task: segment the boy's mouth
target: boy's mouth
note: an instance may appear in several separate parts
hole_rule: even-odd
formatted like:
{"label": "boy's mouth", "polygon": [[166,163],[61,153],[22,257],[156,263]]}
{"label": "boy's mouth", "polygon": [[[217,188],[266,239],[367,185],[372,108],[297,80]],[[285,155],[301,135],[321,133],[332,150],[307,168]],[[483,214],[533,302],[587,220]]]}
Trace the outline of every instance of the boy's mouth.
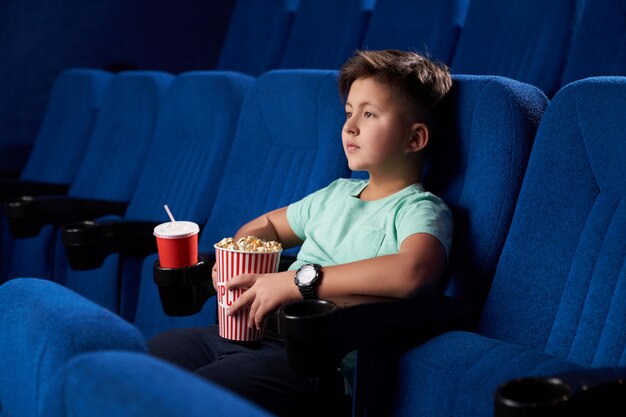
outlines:
{"label": "boy's mouth", "polygon": [[346,150],[349,152],[354,152],[361,148],[354,144],[349,142],[346,146]]}

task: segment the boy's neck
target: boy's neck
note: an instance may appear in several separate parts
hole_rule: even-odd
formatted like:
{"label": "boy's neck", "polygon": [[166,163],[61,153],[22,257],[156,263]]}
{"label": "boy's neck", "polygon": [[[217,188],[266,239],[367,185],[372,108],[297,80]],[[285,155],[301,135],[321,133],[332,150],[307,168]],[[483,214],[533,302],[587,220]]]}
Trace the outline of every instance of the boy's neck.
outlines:
{"label": "boy's neck", "polygon": [[384,198],[394,194],[411,185],[421,182],[421,177],[418,171],[416,174],[396,177],[388,177],[377,175],[370,173],[369,183],[361,193],[359,197],[361,200],[368,201],[372,201]]}

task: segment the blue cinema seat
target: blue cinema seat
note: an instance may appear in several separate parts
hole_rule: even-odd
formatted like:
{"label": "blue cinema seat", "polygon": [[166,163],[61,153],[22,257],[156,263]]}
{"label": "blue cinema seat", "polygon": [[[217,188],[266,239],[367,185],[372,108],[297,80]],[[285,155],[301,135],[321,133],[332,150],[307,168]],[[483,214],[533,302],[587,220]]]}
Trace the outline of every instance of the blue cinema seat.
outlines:
{"label": "blue cinema seat", "polygon": [[48,389],[43,395],[42,406],[48,417],[145,417],[199,417],[203,416],[222,417],[270,417],[271,414],[237,395],[218,386],[164,362],[142,353],[134,352],[109,351],[83,354],[73,359],[55,376]]}
{"label": "blue cinema seat", "polygon": [[401,416],[418,414],[432,416],[471,415],[492,416],[494,393],[500,384],[514,378],[532,376],[549,376],[567,372],[626,366],[625,344],[626,338],[626,276],[625,272],[626,198],[626,118],[623,111],[626,106],[626,77],[598,77],[575,82],[562,89],[552,100],[541,121],[513,219],[479,323],[474,332],[456,331],[443,334],[404,354],[394,368],[396,376],[386,382],[394,386],[395,395],[388,415]]}
{"label": "blue cinema seat", "polygon": [[388,49],[409,50],[424,54],[447,65],[451,64],[458,39],[463,27],[469,0],[420,1],[412,0],[378,0],[373,8],[362,45],[362,49],[375,50]]}
{"label": "blue cinema seat", "polygon": [[593,76],[626,75],[626,0],[606,0],[601,2],[586,1],[571,46],[561,81],[561,85],[565,86],[573,81]]}
{"label": "blue cinema seat", "polygon": [[[163,206],[167,204],[179,220],[193,221],[200,225],[205,223],[214,201],[230,153],[242,103],[255,78],[235,72],[207,71],[194,71],[179,75],[172,82],[162,102],[150,148],[142,155],[143,169],[123,217],[109,217],[65,226],[61,236],[73,227],[79,227],[72,237],[77,253],[68,253],[70,264],[61,278],[57,276],[57,281],[89,299],[133,321],[142,259],[147,255],[156,252],[156,244],[152,231],[157,224],[169,221]],[[94,240],[88,237],[96,230],[103,230],[103,239]],[[79,232],[82,225],[87,225],[84,235]],[[69,249],[60,245],[59,252]]]}
{"label": "blue cinema seat", "polygon": [[361,44],[370,13],[364,0],[345,0],[338,2],[334,0],[299,0],[295,17],[278,68],[300,68],[339,69],[343,64]]}
{"label": "blue cinema seat", "polygon": [[[337,71],[313,70],[276,70],[262,75],[245,101],[230,157],[220,184],[215,202],[200,237],[200,252],[213,253],[213,244],[225,237],[233,236],[241,225],[266,212],[289,204],[327,185],[336,178],[350,176],[341,141],[341,129],[345,118],[337,89]],[[135,323],[147,337],[171,328],[216,323],[216,307],[214,298],[210,299],[199,313],[186,317],[170,317],[163,313],[157,288],[153,280],[153,265],[157,258],[155,254],[144,261]]]}
{"label": "blue cinema seat", "polygon": [[[436,111],[423,177],[425,188],[442,197],[453,211],[454,227],[453,246],[448,266],[447,281],[442,282],[446,297],[434,297],[431,304],[434,310],[422,307],[423,303],[411,300],[391,303],[400,311],[398,318],[385,315],[386,302],[376,303],[376,299],[368,300],[364,304],[338,310],[331,321],[330,340],[322,339],[318,342],[331,353],[319,363],[311,361],[314,373],[335,367],[347,351],[358,349],[355,405],[358,415],[384,415],[385,402],[394,391],[384,368],[388,363],[385,358],[391,359],[397,346],[393,341],[386,345],[389,335],[385,333],[405,322],[396,332],[404,337],[397,337],[398,344],[413,344],[414,328],[427,327],[427,331],[437,332],[441,323],[428,324],[428,319],[440,309],[452,315],[456,310],[455,304],[463,304],[466,314],[461,321],[470,321],[488,293],[510,224],[537,128],[548,101],[544,94],[536,87],[503,77],[489,76],[455,75],[451,92]],[[359,328],[365,328],[365,332],[357,333],[347,326],[338,327],[335,334],[332,326],[338,323],[350,323],[352,318],[363,320]],[[313,347],[317,341],[316,336],[302,339],[302,344]],[[295,371],[307,373],[308,369],[298,367],[298,356],[294,355]],[[378,399],[376,403],[364,405],[363,399]],[[345,306],[346,300],[339,300],[338,305]]]}
{"label": "blue cinema seat", "polygon": [[69,359],[83,352],[117,349],[121,350],[146,351],[145,341],[138,330],[116,315],[57,284],[47,280],[18,278],[0,285],[0,329],[2,336],[0,340],[0,417],[27,417],[48,415],[47,408],[42,408],[42,396],[52,378]]}
{"label": "blue cinema seat", "polygon": [[[79,169],[66,196],[57,198],[41,197],[33,199],[20,199],[15,206],[19,211],[20,228],[25,227],[30,237],[15,239],[11,258],[4,261],[10,262],[7,276],[0,277],[0,281],[21,276],[35,276],[49,279],[53,278],[56,259],[60,254],[54,253],[57,225],[74,220],[83,220],[79,215],[102,211],[106,213],[108,208],[122,214],[138,182],[145,155],[149,148],[160,103],[173,76],[162,72],[154,71],[132,71],[118,74],[111,79],[106,88],[93,132]],[[7,214],[10,207],[6,206]]]}
{"label": "blue cinema seat", "polygon": [[[100,106],[104,90],[112,75],[103,70],[74,68],[62,71],[54,82],[42,124],[25,166],[18,179],[0,179],[0,199],[25,195],[58,194],[66,193],[77,172],[92,133],[97,112]],[[5,260],[10,259],[13,242],[10,234],[6,232],[7,226],[2,205],[0,206],[0,278],[7,275],[8,271],[1,272],[11,264]]]}
{"label": "blue cinema seat", "polygon": [[481,74],[505,76],[540,87],[550,97],[558,90],[565,60],[574,27],[576,6],[582,0],[557,0],[548,2],[541,0],[511,1],[489,0],[471,0],[465,21],[451,66],[452,72],[460,74]]}
{"label": "blue cinema seat", "polygon": [[295,0],[236,0],[230,20],[226,37],[215,69],[236,71],[257,76],[269,70],[277,68],[293,21]]}

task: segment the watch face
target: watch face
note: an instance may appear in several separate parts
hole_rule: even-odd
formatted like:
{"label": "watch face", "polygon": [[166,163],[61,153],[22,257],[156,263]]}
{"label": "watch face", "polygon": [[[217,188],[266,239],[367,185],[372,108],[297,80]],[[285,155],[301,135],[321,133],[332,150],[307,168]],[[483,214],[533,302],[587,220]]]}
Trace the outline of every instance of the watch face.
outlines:
{"label": "watch face", "polygon": [[315,278],[317,274],[316,270],[314,268],[309,266],[304,268],[299,272],[298,277],[298,281],[300,285],[307,285],[311,283]]}

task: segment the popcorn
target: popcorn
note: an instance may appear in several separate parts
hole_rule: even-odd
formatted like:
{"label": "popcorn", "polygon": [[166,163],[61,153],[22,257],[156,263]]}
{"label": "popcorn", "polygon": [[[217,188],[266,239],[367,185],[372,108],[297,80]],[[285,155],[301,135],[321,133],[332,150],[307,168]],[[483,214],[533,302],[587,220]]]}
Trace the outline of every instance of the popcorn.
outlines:
{"label": "popcorn", "polygon": [[248,252],[277,252],[282,250],[282,245],[280,242],[272,241],[266,241],[252,236],[240,237],[236,242],[233,238],[225,238],[223,239],[215,245],[220,248],[230,250]]}

